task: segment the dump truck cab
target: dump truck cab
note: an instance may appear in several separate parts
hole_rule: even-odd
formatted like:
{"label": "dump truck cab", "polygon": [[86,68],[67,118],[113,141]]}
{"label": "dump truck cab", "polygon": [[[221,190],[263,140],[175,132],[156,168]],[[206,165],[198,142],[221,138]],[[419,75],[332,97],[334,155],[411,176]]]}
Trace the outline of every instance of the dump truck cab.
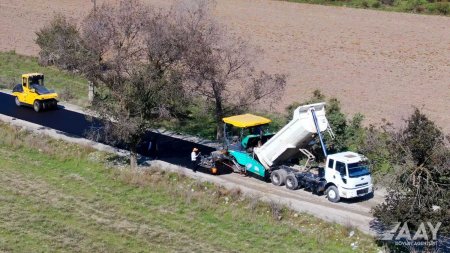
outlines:
{"label": "dump truck cab", "polygon": [[353,152],[347,151],[328,155],[326,160],[324,177],[327,183],[325,188],[328,189],[327,194],[330,201],[336,202],[341,198],[353,198],[366,195],[373,192],[373,188],[370,171],[367,158],[360,154]]}
{"label": "dump truck cab", "polygon": [[22,83],[16,85],[13,89],[13,95],[15,98],[15,102],[18,107],[24,105],[28,106],[32,106],[36,112],[39,112],[46,109],[51,109],[57,107],[57,99],[58,95],[53,90],[49,90],[45,87],[44,82],[44,75],[41,73],[28,73],[21,76]]}

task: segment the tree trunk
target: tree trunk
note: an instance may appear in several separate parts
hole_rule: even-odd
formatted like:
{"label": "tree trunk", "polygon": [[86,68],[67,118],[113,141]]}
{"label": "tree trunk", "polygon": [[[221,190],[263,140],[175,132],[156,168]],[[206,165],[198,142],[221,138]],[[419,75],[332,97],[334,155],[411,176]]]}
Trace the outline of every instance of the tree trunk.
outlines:
{"label": "tree trunk", "polygon": [[216,138],[217,140],[221,140],[224,137],[223,132],[223,123],[221,122],[217,122],[217,131]]}
{"label": "tree trunk", "polygon": [[217,132],[216,133],[216,140],[220,140],[224,137],[223,134],[223,124],[222,120],[223,116],[223,112],[222,101],[220,97],[216,96],[215,102],[216,106],[215,111]]}
{"label": "tree trunk", "polygon": [[131,170],[136,170],[138,169],[137,158],[137,153],[135,148],[131,148],[130,151],[130,164]]}

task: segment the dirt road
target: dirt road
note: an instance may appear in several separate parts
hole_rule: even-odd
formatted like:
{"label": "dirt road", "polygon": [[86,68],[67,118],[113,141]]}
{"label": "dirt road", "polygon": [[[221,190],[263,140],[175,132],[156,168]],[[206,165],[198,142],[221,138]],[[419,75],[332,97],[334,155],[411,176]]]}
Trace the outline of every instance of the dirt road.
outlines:
{"label": "dirt road", "polygon": [[[281,111],[286,105],[309,97],[313,90],[319,89],[329,96],[335,96],[341,100],[344,110],[349,113],[361,112],[366,115],[369,123],[380,123],[383,118],[397,124],[412,111],[412,105],[421,108],[447,132],[450,132],[450,50],[450,17],[408,14],[302,4],[263,0],[225,0],[218,1],[215,13],[230,29],[264,50],[263,59],[257,64],[270,72],[283,72],[289,75],[288,88],[284,97],[276,109]],[[57,1],[43,0],[0,0],[0,50],[15,50],[19,53],[36,56],[38,49],[33,41],[37,30],[50,19],[54,13],[63,13],[79,21],[92,7],[91,0],[61,0]],[[157,6],[168,6],[171,1],[161,0],[144,0]],[[98,5],[106,0],[98,0]]]}

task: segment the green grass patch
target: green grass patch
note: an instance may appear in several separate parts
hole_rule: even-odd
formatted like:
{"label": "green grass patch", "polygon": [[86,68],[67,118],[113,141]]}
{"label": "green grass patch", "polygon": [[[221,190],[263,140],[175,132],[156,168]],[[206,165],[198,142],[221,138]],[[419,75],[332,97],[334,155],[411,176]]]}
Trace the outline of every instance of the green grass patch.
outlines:
{"label": "green grass patch", "polygon": [[337,6],[342,6],[356,8],[375,9],[380,10],[400,12],[417,13],[425,14],[442,15],[450,15],[450,2],[443,0],[445,1],[409,0],[279,0],[282,1],[326,5]]}
{"label": "green grass patch", "polygon": [[[139,172],[131,172],[119,163],[115,157],[84,147],[46,138],[0,124],[0,221],[0,251],[13,252],[166,252],[170,251],[199,252],[377,252],[374,239],[358,232],[352,237],[348,236],[352,228],[325,222],[309,215],[295,213],[275,203],[268,204],[243,196],[238,189],[229,190],[207,183],[202,183],[176,173],[165,173],[155,167]],[[359,246],[354,250],[350,247],[353,242]]]}
{"label": "green grass patch", "polygon": [[159,127],[167,129],[178,133],[187,134],[211,140],[215,140],[216,136],[216,124],[214,119],[214,115],[211,108],[209,108],[207,104],[200,99],[196,99],[198,100],[187,107],[186,117],[178,119],[174,119],[167,121],[160,122]]}
{"label": "green grass patch", "polygon": [[[216,124],[213,106],[199,99],[196,100],[196,101],[187,107],[187,113],[185,118],[171,120],[162,122],[156,126],[166,129],[182,134],[188,134],[210,140],[216,140],[216,132],[217,126]],[[282,128],[288,121],[288,118],[283,114],[277,114],[264,111],[256,111],[251,109],[248,111],[237,111],[233,113],[226,113],[225,117],[247,113],[249,113],[265,117],[271,119],[272,121],[268,126],[269,131],[275,132]]]}
{"label": "green grass patch", "polygon": [[0,52],[0,88],[11,89],[16,84],[21,83],[21,75],[25,73],[39,72],[44,74],[46,84],[50,89],[54,89],[59,95],[61,100],[83,106],[87,105],[88,85],[87,80],[78,75],[59,70],[55,67],[44,67],[39,65],[36,57],[25,56],[17,54],[12,51],[8,52]]}

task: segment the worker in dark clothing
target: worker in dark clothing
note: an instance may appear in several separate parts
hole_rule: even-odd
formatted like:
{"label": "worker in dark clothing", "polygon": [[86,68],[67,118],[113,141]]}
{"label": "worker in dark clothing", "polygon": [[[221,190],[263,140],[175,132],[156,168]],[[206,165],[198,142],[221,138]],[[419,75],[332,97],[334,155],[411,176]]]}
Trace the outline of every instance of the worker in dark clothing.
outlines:
{"label": "worker in dark clothing", "polygon": [[197,151],[200,151],[196,148],[193,148],[193,150],[191,154],[191,167],[194,173],[195,171],[196,173],[198,166],[198,157],[200,156],[200,152]]}
{"label": "worker in dark clothing", "polygon": [[158,159],[159,148],[158,146],[157,139],[154,137],[152,137],[149,142],[148,144],[147,151],[149,157],[153,159]]}

